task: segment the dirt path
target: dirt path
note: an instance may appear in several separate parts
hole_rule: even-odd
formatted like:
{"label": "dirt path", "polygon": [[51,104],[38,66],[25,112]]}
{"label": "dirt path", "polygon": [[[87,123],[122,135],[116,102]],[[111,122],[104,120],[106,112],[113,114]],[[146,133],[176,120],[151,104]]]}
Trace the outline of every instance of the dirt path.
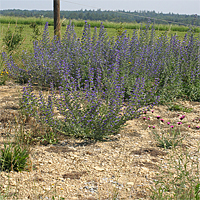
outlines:
{"label": "dirt path", "polygon": [[[152,136],[152,127],[155,126],[155,130],[159,130],[160,125],[167,130],[169,127],[166,122],[174,124],[179,120],[180,115],[186,115],[180,128],[182,136],[187,136],[183,141],[184,150],[187,146],[191,156],[199,154],[197,144],[200,140],[200,129],[195,128],[200,124],[200,103],[196,102],[180,102],[183,106],[194,109],[191,113],[169,111],[166,106],[155,107],[153,113],[149,111],[138,119],[135,119],[127,122],[127,126],[117,135],[111,137],[111,139],[105,142],[87,143],[81,140],[65,138],[57,144],[45,146],[38,145],[31,147],[31,159],[32,165],[29,172],[1,172],[0,179],[0,195],[7,195],[7,199],[54,199],[61,199],[61,197],[65,199],[89,200],[102,199],[130,199],[150,199],[148,188],[154,185],[154,181],[156,178],[156,173],[159,172],[159,166],[167,170],[167,160],[172,153],[172,150],[167,150],[157,147],[156,143]],[[19,108],[18,104],[19,94],[23,87],[10,83],[4,86],[0,86],[0,123],[1,145],[2,147],[10,130],[11,134],[16,134],[5,125],[12,127]],[[163,123],[155,117],[159,115],[165,122]],[[189,129],[188,125],[192,126]]]}

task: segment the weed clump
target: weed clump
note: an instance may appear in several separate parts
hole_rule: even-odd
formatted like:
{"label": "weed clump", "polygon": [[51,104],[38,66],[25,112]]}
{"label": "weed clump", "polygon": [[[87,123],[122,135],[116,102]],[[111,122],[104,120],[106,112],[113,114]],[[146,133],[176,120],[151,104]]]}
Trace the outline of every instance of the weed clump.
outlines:
{"label": "weed clump", "polygon": [[25,169],[27,165],[27,160],[29,156],[29,151],[28,153],[27,149],[22,149],[18,144],[14,146],[12,144],[6,145],[4,142],[4,149],[1,150],[0,161],[0,170],[3,171],[9,171],[7,172],[14,171],[20,171],[25,170]]}

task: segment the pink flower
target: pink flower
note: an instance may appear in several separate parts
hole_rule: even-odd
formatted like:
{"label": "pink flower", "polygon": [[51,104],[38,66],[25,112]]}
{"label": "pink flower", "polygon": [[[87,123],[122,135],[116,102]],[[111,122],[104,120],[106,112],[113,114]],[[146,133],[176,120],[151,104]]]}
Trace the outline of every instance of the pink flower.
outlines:
{"label": "pink flower", "polygon": [[164,119],[161,119],[161,122],[164,122]]}
{"label": "pink flower", "polygon": [[154,110],[153,110],[150,112],[154,113]]}
{"label": "pink flower", "polygon": [[192,126],[188,125],[188,129],[189,128]]}
{"label": "pink flower", "polygon": [[170,122],[167,122],[168,125],[170,125]]}
{"label": "pink flower", "polygon": [[147,119],[150,120],[150,118]]}
{"label": "pink flower", "polygon": [[147,119],[145,118],[147,117],[143,117],[143,120]]}
{"label": "pink flower", "polygon": [[172,126],[169,127],[174,128],[173,124]]}
{"label": "pink flower", "polygon": [[178,125],[182,124],[182,122],[177,122]]}
{"label": "pink flower", "polygon": [[181,120],[185,118],[185,115],[182,115],[179,119]]}
{"label": "pink flower", "polygon": [[160,119],[160,116],[157,116],[157,119]]}
{"label": "pink flower", "polygon": [[148,127],[151,128],[150,124]]}
{"label": "pink flower", "polygon": [[199,130],[200,126],[196,126],[197,130],[198,128]]}
{"label": "pink flower", "polygon": [[154,126],[151,128],[155,129],[155,126]]}

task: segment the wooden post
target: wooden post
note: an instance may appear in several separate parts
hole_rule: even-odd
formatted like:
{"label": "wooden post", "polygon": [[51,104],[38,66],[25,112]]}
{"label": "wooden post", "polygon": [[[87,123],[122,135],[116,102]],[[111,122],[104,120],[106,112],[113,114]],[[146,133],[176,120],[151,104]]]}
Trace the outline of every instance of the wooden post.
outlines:
{"label": "wooden post", "polygon": [[57,36],[58,38],[59,40],[61,36],[60,29],[60,0],[54,0],[54,36]]}

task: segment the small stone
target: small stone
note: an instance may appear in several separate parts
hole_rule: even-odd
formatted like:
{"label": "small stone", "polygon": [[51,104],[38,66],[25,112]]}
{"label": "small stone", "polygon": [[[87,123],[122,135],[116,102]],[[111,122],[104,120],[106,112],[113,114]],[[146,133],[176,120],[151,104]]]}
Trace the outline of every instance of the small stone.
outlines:
{"label": "small stone", "polygon": [[104,168],[96,166],[96,167],[93,168],[96,169],[98,171],[104,171]]}
{"label": "small stone", "polygon": [[134,182],[127,182],[127,185],[132,186],[134,185]]}

